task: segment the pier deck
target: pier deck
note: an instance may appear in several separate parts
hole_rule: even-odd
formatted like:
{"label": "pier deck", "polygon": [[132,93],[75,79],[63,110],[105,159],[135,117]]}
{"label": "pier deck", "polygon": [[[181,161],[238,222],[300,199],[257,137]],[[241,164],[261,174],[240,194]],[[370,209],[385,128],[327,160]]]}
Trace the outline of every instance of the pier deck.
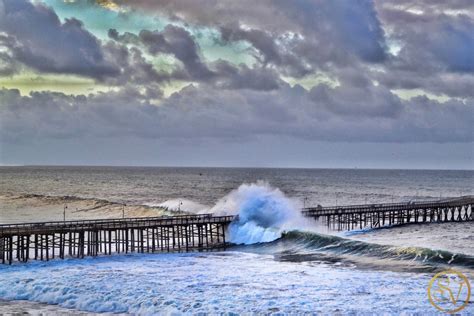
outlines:
{"label": "pier deck", "polygon": [[[148,252],[203,251],[226,248],[226,229],[236,216],[215,216],[209,214],[166,217],[156,217],[47,222],[0,225],[0,262],[10,264],[14,261],[26,262],[31,259],[42,260],[70,257],[83,258],[87,256],[110,255],[114,253]],[[474,221],[474,214],[473,210],[474,196],[463,196],[463,197],[433,201],[322,207],[322,206],[306,208],[302,211],[303,215],[324,223],[330,228],[336,230],[351,230],[369,227],[373,228],[414,223]]]}
{"label": "pier deck", "polygon": [[310,217],[322,222],[330,228],[336,230],[350,230],[368,228],[376,228],[388,225],[390,226],[414,223],[446,222],[467,221],[474,221],[474,214],[472,209],[474,202],[474,196],[462,196],[462,197],[446,199],[434,201],[426,201],[402,203],[392,203],[340,206],[324,207],[320,206],[316,207],[305,208],[302,212],[306,217]]}
{"label": "pier deck", "polygon": [[225,233],[227,226],[234,218],[234,216],[214,216],[210,214],[167,217],[158,217],[136,218],[48,222],[12,224],[0,225],[0,263],[11,263],[15,260],[26,263],[29,259],[42,260],[48,260],[56,257],[63,258],[67,256],[81,258],[85,256],[109,255],[114,253],[147,252],[166,252],[199,250],[199,251],[223,248],[226,244]]}

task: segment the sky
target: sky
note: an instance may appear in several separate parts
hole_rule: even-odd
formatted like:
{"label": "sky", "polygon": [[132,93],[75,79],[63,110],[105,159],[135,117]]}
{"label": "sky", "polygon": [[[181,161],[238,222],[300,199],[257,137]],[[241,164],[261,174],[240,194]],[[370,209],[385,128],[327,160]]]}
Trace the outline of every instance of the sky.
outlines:
{"label": "sky", "polygon": [[474,169],[474,0],[353,0],[238,0],[135,0],[0,0],[0,165],[111,165],[260,167],[352,168]]}

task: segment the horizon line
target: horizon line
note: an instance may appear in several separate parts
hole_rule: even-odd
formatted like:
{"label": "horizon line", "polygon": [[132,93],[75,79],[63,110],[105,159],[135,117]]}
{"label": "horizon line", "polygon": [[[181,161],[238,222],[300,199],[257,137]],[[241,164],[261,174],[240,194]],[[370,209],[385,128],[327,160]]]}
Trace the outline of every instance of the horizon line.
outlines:
{"label": "horizon line", "polygon": [[0,164],[0,167],[95,167],[128,168],[197,168],[220,169],[289,169],[312,170],[409,170],[432,171],[474,171],[474,169],[462,169],[442,168],[438,169],[428,168],[405,168],[397,167],[393,168],[387,167],[376,168],[364,167],[295,167],[249,166],[209,166],[189,165],[185,166],[167,165],[114,165],[92,164],[4,164]]}

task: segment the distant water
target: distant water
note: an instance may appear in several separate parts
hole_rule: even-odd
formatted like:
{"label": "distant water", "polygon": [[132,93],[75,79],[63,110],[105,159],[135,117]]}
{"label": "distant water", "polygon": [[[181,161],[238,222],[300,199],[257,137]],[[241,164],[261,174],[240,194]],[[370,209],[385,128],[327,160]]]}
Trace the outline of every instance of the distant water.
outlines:
{"label": "distant water", "polygon": [[58,196],[73,196],[102,199],[123,203],[156,205],[170,200],[181,199],[212,206],[221,198],[244,183],[253,183],[261,180],[266,181],[290,197],[298,199],[308,205],[326,205],[402,201],[474,194],[474,171],[398,170],[328,169],[257,169],[235,168],[182,168],[134,167],[0,167],[0,194],[38,194]]}
{"label": "distant water", "polygon": [[[463,271],[474,284],[474,222],[415,225],[378,230],[367,230],[348,232],[329,232],[300,216],[299,210],[303,206],[411,201],[474,194],[474,171],[298,169],[147,168],[83,167],[0,167],[0,222],[11,222],[61,219],[64,205],[68,206],[68,218],[118,217],[124,212],[129,216],[147,216],[188,212],[206,212],[239,214],[239,219],[228,228],[229,240],[239,244],[231,247],[226,251],[211,253],[132,255],[21,264],[0,267],[0,311],[12,312],[37,310],[47,312],[75,311],[148,314],[163,313],[268,313],[319,312],[324,314],[417,313],[435,313],[426,296],[426,286],[435,272],[450,268]],[[462,312],[467,315],[474,313],[474,307],[472,303]]]}

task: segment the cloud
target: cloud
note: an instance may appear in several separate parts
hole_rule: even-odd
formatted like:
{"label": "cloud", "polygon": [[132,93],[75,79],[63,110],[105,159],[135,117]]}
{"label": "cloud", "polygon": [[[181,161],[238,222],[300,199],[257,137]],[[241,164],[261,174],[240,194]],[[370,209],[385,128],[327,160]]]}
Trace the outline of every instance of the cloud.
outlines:
{"label": "cloud", "polygon": [[171,54],[183,64],[185,69],[189,74],[191,78],[198,78],[205,81],[208,78],[212,76],[212,74],[199,56],[199,47],[189,32],[181,27],[169,25],[160,33],[142,30],[139,35],[141,40],[147,47],[150,53],[154,54],[161,53]]}
{"label": "cloud", "polygon": [[53,10],[41,4],[33,4],[24,0],[0,0],[0,31],[8,35],[8,49],[15,59],[25,65],[41,72],[75,74],[101,79],[107,76],[117,75],[120,71],[119,67],[107,59],[97,38],[85,29],[82,23],[76,19],[66,19],[63,24]]}
{"label": "cloud", "polygon": [[[423,89],[433,94],[444,94],[454,97],[465,97],[471,95],[470,89],[456,88],[469,86],[474,74],[473,64],[474,52],[472,1],[467,0],[443,1],[419,1],[415,3],[408,1],[308,1],[304,0],[292,1],[223,1],[216,5],[214,1],[207,0],[191,1],[138,1],[131,2],[117,1],[121,5],[156,13],[184,22],[219,29],[222,43],[245,41],[251,45],[250,53],[256,57],[262,68],[272,68],[282,75],[300,78],[320,70],[339,80],[336,74],[343,74],[346,68],[356,68],[390,89]],[[399,52],[395,55],[388,53],[390,45],[398,46]]]}
{"label": "cloud", "polygon": [[310,90],[309,94],[313,101],[323,108],[339,116],[343,116],[355,118],[360,117],[387,118],[398,119],[403,109],[403,105],[400,99],[384,87],[379,87],[371,85],[363,88],[351,86],[339,86],[332,89],[326,85],[319,85]]}
{"label": "cloud", "polygon": [[215,76],[213,79],[213,83],[217,88],[232,89],[246,89],[268,91],[278,89],[285,83],[280,78],[280,74],[276,71],[274,69],[262,67],[249,67],[243,64],[237,67],[224,60],[219,60],[211,64]]}
{"label": "cloud", "polygon": [[406,101],[401,100],[383,88],[374,86],[370,90],[349,88],[331,88],[320,85],[307,94],[300,86],[291,87],[287,85],[277,90],[267,91],[245,90],[217,90],[210,86],[195,87],[191,85],[165,99],[158,106],[151,104],[146,93],[132,87],[127,87],[119,91],[87,96],[67,96],[63,94],[45,92],[22,96],[15,90],[1,90],[0,97],[1,134],[5,142],[27,142],[36,139],[63,139],[131,136],[139,138],[174,139],[197,139],[208,138],[220,140],[244,140],[267,135],[278,135],[310,140],[366,142],[474,142],[471,128],[474,121],[474,104],[454,101],[444,104],[421,97]]}
{"label": "cloud", "polygon": [[392,1],[376,2],[377,11],[385,29],[389,30],[387,35],[388,41],[394,43],[396,53],[390,57],[378,71],[372,73],[374,79],[391,89],[421,89],[436,95],[444,94],[451,97],[468,98],[473,96],[473,89],[469,87],[474,83],[474,15],[471,14],[474,7],[471,1],[458,0],[456,1],[419,1],[415,3],[406,1]]}
{"label": "cloud", "polygon": [[295,66],[295,70],[287,67],[286,71],[300,77],[310,68],[315,69],[334,64],[347,64],[348,60],[355,58],[371,63],[382,62],[386,57],[386,49],[384,33],[372,0],[368,0],[352,2],[340,0],[330,1],[319,0],[277,1],[264,0],[257,3],[248,0],[238,1],[221,1],[217,4],[213,0],[185,1],[139,1],[132,2],[116,1],[121,5],[145,10],[188,23],[221,29],[223,41],[248,41],[261,54],[264,63],[271,62],[278,66]]}
{"label": "cloud", "polygon": [[[0,95],[0,130],[3,143],[26,143],[41,140],[107,139],[127,137],[136,139],[186,141],[209,139],[219,141],[242,142],[270,136],[308,141],[403,143],[426,142],[473,142],[474,98],[474,25],[470,3],[462,0],[448,2],[423,0],[410,7],[407,1],[303,1],[219,1],[203,0],[115,1],[119,5],[152,15],[165,16],[173,22],[158,30],[145,29],[129,31],[110,29],[106,40],[99,40],[77,19],[60,20],[51,8],[21,0],[0,0],[0,75],[11,75],[26,66],[41,72],[72,74],[90,77],[115,88],[110,92],[76,96],[40,91],[23,97],[17,90],[1,90]],[[245,53],[254,56],[252,63],[236,65],[228,55],[206,60],[206,51],[220,45],[246,47]],[[405,101],[395,94],[394,89],[415,89],[449,97],[444,103],[422,96]],[[316,79],[305,89],[297,84],[290,86],[281,78],[290,77],[302,81],[317,74],[329,77],[334,83],[331,87]],[[177,81],[193,83],[165,98],[163,86]],[[155,64],[164,55],[173,64],[165,70]],[[212,38],[211,48],[205,44],[200,35]]]}
{"label": "cloud", "polygon": [[474,20],[465,15],[459,15],[451,16],[443,14],[436,14],[418,15],[404,11],[394,10],[386,10],[383,15],[392,31],[390,36],[401,43],[401,48],[393,64],[398,68],[411,68],[416,71],[431,72],[443,72],[447,71],[451,72],[470,73],[474,73]]}
{"label": "cloud", "polygon": [[[253,29],[244,30],[240,25],[234,26],[228,25],[220,28],[221,38],[221,45],[225,45],[230,42],[245,41],[251,44],[255,52],[251,53],[260,63],[264,67],[271,65],[275,65],[282,74],[295,77],[301,77],[310,74],[314,69],[307,64],[302,56],[298,56],[290,49],[293,44],[298,45],[299,39],[291,38],[283,36],[278,36],[265,30]],[[276,43],[280,40],[286,41],[286,45]]]}
{"label": "cloud", "polygon": [[[251,68],[244,64],[236,66],[222,59],[211,63],[206,63],[201,56],[200,48],[191,34],[184,28],[172,25],[167,25],[163,31],[155,31],[143,30],[137,35],[127,32],[120,34],[114,29],[108,30],[109,37],[117,42],[126,45],[135,45],[135,47],[144,47],[147,53],[156,56],[162,54],[167,54],[173,56],[176,60],[180,62],[170,74],[160,76],[168,80],[182,80],[206,83],[215,85],[217,88],[232,89],[243,89],[266,90],[277,89],[282,82],[279,73],[271,69],[256,66]],[[139,50],[134,48],[135,54],[139,54]],[[132,71],[136,71],[137,67],[130,67]]]}
{"label": "cloud", "polygon": [[380,62],[384,60],[386,56],[385,51],[385,43],[384,32],[382,28],[375,9],[373,1],[367,0],[353,2],[340,0],[330,1],[309,1],[305,0],[289,1],[280,0],[276,1],[278,9],[281,9],[298,27],[298,29],[305,37],[313,40],[315,48],[325,46],[329,46],[332,54],[342,55],[346,53],[354,55],[367,62]]}
{"label": "cloud", "polygon": [[473,15],[474,11],[474,3],[470,0],[453,0],[449,1],[439,0],[419,0],[415,2],[411,0],[390,0],[386,1],[376,1],[376,5],[385,9],[403,11],[412,12],[418,14],[424,14],[435,15],[446,14],[455,15],[462,14]]}
{"label": "cloud", "polygon": [[8,48],[12,44],[12,40],[6,35],[0,33],[0,76],[10,76],[18,72],[20,68],[19,62],[17,62]]}

